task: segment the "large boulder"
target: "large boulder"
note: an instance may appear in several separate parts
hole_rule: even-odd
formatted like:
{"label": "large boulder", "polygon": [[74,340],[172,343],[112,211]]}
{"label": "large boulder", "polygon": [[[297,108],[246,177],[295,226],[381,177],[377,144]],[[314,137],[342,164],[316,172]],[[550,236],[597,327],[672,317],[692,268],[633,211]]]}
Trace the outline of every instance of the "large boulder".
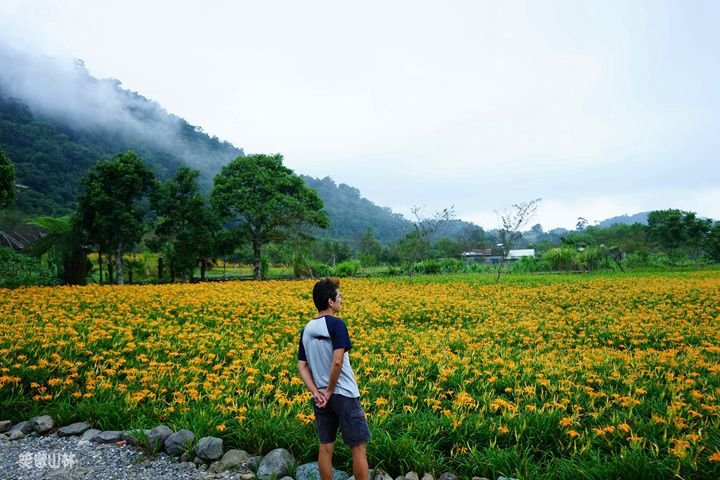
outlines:
{"label": "large boulder", "polygon": [[284,449],[275,449],[268,453],[261,461],[257,471],[257,478],[260,480],[269,480],[272,478],[279,478],[288,475],[291,467],[295,462],[293,455],[288,451]]}
{"label": "large boulder", "polygon": [[220,459],[223,455],[223,440],[216,437],[202,437],[195,448],[196,455],[205,461],[210,462]]}
{"label": "large boulder", "polygon": [[194,442],[195,438],[193,433],[187,429],[183,429],[174,433],[167,438],[164,443],[164,448],[165,452],[172,456],[179,456],[187,450],[190,445]]}
{"label": "large boulder", "polygon": [[249,453],[243,450],[231,449],[224,454],[219,462],[223,470],[231,470],[241,466],[247,462],[252,457]]}
{"label": "large boulder", "polygon": [[53,418],[47,415],[42,416],[34,417],[30,421],[34,423],[34,431],[39,434],[43,434],[48,432],[55,427],[55,422]]}
{"label": "large boulder", "polygon": [[98,429],[89,429],[83,433],[81,438],[80,441],[82,442],[86,442],[88,443],[94,441],[95,437],[96,437],[103,432],[102,431]]}
{"label": "large boulder", "polygon": [[167,438],[171,436],[173,432],[170,428],[164,425],[160,425],[147,432],[146,437],[148,443],[148,447],[153,451],[158,451],[162,449]]}
{"label": "large boulder", "polygon": [[121,431],[103,431],[93,438],[92,442],[101,444],[105,444],[114,443],[122,440],[122,436],[123,432]]}
{"label": "large boulder", "polygon": [[58,430],[57,434],[59,437],[74,436],[83,434],[92,428],[89,422],[77,422],[75,423],[62,427]]}
{"label": "large boulder", "polygon": [[12,425],[11,421],[7,420],[3,420],[5,421],[0,421],[0,433],[4,433],[10,430],[10,429]]}
{"label": "large boulder", "polygon": [[[311,462],[302,465],[297,468],[295,474],[295,480],[316,480],[320,478],[317,462]],[[333,470],[333,480],[347,480],[350,476],[348,473],[340,470]]]}
{"label": "large boulder", "polygon": [[9,432],[20,432],[26,435],[34,431],[34,421],[23,421],[14,425],[10,428]]}
{"label": "large boulder", "polygon": [[438,480],[459,480],[458,476],[451,472],[443,472],[445,473],[441,474]]}

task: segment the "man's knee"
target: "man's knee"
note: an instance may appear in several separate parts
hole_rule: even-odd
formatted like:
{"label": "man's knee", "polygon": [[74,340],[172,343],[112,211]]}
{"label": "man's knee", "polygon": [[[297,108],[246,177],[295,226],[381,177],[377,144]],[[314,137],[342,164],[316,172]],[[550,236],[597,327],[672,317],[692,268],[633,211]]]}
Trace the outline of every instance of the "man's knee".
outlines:
{"label": "man's knee", "polygon": [[366,443],[362,443],[349,447],[351,452],[353,456],[356,455],[361,454],[359,455],[365,454],[366,448]]}
{"label": "man's knee", "polygon": [[320,444],[320,445],[319,449],[321,454],[330,455],[332,455],[334,447],[334,443],[330,443],[328,444]]}

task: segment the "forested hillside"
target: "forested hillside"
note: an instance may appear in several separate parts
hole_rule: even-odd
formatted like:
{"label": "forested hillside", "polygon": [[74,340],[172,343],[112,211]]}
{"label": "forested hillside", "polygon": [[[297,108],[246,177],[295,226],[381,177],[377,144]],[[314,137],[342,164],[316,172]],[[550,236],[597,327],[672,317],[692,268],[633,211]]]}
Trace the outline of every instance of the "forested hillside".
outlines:
{"label": "forested hillside", "polygon": [[330,227],[322,234],[336,239],[355,240],[359,238],[370,228],[377,239],[384,243],[390,243],[401,238],[412,229],[412,223],[399,214],[394,213],[388,208],[378,206],[366,198],[362,197],[359,190],[346,184],[337,184],[329,177],[318,179],[307,176],[302,176],[307,186],[317,191],[324,204],[324,208],[330,219]]}
{"label": "forested hillside", "polygon": [[72,211],[78,195],[78,182],[86,170],[101,160],[132,149],[155,171],[160,180],[172,176],[182,163],[201,171],[200,185],[208,191],[214,176],[224,164],[243,154],[243,150],[209,135],[181,118],[169,113],[158,104],[137,93],[124,89],[118,80],[93,78],[80,61],[70,66],[52,59],[29,57],[0,45],[0,145],[16,165],[17,183],[22,185],[13,209],[30,215],[45,214],[58,215]]}

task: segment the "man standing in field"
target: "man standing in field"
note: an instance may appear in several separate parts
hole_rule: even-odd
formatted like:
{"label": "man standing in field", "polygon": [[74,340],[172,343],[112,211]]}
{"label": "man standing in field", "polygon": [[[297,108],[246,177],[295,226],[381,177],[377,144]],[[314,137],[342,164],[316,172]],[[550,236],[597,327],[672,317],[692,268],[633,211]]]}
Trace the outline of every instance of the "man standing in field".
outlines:
{"label": "man standing in field", "polygon": [[298,357],[298,367],[302,380],[313,395],[313,403],[320,446],[318,460],[319,472],[322,480],[333,480],[332,456],[338,428],[340,428],[344,441],[352,452],[354,480],[367,480],[369,476],[366,454],[366,444],[370,439],[370,432],[360,400],[360,393],[349,360],[348,352],[352,347],[346,325],[341,319],[334,316],[341,310],[342,302],[338,281],[327,278],[316,283],[313,290],[313,300],[318,311],[317,316],[308,322],[301,334]]}

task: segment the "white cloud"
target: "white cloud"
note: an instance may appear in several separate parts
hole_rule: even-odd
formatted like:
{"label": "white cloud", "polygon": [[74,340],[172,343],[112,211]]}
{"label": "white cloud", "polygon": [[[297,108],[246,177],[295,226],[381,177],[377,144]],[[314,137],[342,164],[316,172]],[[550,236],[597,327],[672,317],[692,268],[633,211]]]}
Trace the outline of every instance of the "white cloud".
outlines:
{"label": "white cloud", "polygon": [[125,86],[159,102],[166,109],[250,152],[283,153],[289,166],[300,173],[333,179],[357,187],[369,199],[407,214],[411,205],[425,204],[436,210],[453,204],[461,217],[494,226],[494,211],[516,202],[543,197],[538,220],[546,227],[575,225],[578,215],[592,220],[644,210],[675,207],[703,211],[707,197],[715,200],[720,171],[714,165],[720,144],[715,131],[720,120],[720,60],[711,48],[720,43],[720,34],[713,22],[720,8],[710,2],[683,5],[661,1],[650,9],[634,3],[535,2],[415,1],[344,3],[327,1],[250,3],[221,1],[204,4],[165,1],[113,3],[75,0],[68,2],[6,0],[0,4],[0,30],[8,40],[48,54],[81,57],[95,76],[120,78]]}

